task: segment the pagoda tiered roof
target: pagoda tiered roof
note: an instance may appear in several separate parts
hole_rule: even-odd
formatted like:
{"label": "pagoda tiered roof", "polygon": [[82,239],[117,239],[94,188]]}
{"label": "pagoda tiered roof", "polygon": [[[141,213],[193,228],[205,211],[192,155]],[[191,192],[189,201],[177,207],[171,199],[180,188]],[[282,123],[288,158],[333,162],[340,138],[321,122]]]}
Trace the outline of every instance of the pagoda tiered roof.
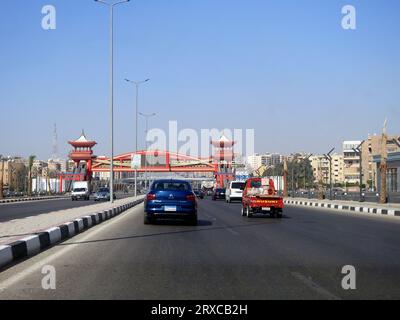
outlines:
{"label": "pagoda tiered roof", "polygon": [[81,136],[76,140],[72,141],[68,141],[69,144],[76,148],[92,148],[98,143],[87,139],[83,130],[82,131]]}
{"label": "pagoda tiered roof", "polygon": [[234,146],[235,142],[235,141],[230,140],[224,135],[222,135],[220,139],[215,141],[216,140],[212,141],[211,140],[211,144],[216,147],[221,148],[230,148]]}

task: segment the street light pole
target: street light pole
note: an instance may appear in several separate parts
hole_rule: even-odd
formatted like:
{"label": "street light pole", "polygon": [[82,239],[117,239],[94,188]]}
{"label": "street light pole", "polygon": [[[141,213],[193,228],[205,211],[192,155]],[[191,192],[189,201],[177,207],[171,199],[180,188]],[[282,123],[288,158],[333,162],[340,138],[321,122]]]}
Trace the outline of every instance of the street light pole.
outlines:
{"label": "street light pole", "polygon": [[120,1],[113,3],[109,3],[102,0],[93,0],[95,1],[109,6],[110,14],[110,74],[110,95],[109,99],[110,109],[110,121],[111,147],[110,170],[110,202],[113,203],[114,201],[114,141],[114,112],[113,114],[114,102],[114,52],[113,43],[114,45],[113,36],[114,33],[113,28],[113,17],[114,7],[120,4],[129,2],[131,0],[126,0]]}
{"label": "street light pole", "polygon": [[359,179],[360,188],[359,193],[359,202],[363,202],[363,194],[362,190],[363,180],[363,174],[362,155],[362,145],[364,144],[365,140],[360,143],[360,145],[356,147],[358,148],[353,148],[353,150],[359,157],[359,168],[360,172]]}
{"label": "street light pole", "polygon": [[[147,79],[143,81],[133,81],[126,78],[125,81],[129,83],[134,84],[136,89],[136,98],[135,117],[135,152],[139,151],[138,150],[138,126],[139,106],[139,86],[144,83],[145,83],[151,80]],[[137,169],[135,169],[135,198],[137,195]]]}
{"label": "street light pole", "polygon": [[[146,133],[145,144],[146,152],[148,147],[147,145],[147,141],[148,127],[149,118],[156,116],[156,113],[146,114],[139,112],[139,116],[140,115],[144,117],[145,117],[146,121]],[[145,188],[146,190],[148,186],[147,171],[147,163],[145,160]]]}
{"label": "street light pole", "polygon": [[333,189],[332,180],[332,157],[331,155],[335,148],[332,148],[329,153],[323,155],[329,161],[330,165],[329,173],[330,179],[329,177],[330,185],[330,199],[331,201],[333,197],[332,196]]}

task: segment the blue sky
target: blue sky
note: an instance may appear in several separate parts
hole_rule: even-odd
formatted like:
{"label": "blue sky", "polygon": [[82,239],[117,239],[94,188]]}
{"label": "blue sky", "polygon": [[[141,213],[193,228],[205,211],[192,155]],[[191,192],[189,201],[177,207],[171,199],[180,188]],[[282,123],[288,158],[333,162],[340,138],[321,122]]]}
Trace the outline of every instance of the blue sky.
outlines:
{"label": "blue sky", "polygon": [[[295,151],[326,152],[333,146],[339,148],[343,139],[358,139],[380,131],[385,117],[389,118],[389,131],[400,134],[400,44],[400,2],[396,0],[273,0],[136,0],[115,8],[115,132],[116,154],[134,150],[134,88],[123,81],[126,77],[137,80],[152,78],[141,89],[141,112],[157,112],[157,117],[151,120],[151,127],[167,129],[169,120],[177,120],[180,129],[187,128],[254,128],[256,133],[255,147],[258,152],[273,151],[287,153]],[[95,154],[107,154],[109,149],[108,92],[108,12],[106,7],[91,0],[1,0],[0,22],[0,89],[0,154],[27,156],[33,154],[45,159],[51,155],[53,124],[57,122],[60,154],[65,157],[69,149],[65,141],[78,137],[82,129],[99,143]],[[344,31],[341,26],[341,8],[348,3],[357,8],[357,31]],[[55,5],[57,12],[57,30],[45,31],[41,28],[42,7],[48,4]],[[144,141],[144,126],[142,121],[139,140]]]}

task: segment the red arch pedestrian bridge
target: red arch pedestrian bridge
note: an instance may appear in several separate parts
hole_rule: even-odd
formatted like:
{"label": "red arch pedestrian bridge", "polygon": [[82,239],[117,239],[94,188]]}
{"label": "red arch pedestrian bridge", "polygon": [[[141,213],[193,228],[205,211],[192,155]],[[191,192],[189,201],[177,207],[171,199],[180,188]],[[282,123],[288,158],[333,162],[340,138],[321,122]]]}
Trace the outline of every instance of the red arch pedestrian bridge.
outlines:
{"label": "red arch pedestrian bridge", "polygon": [[[148,151],[142,151],[127,153],[114,157],[114,172],[133,172],[137,170],[137,172],[185,172],[208,173],[213,173],[217,174],[219,170],[219,164],[212,158],[203,158],[203,159],[168,151],[152,150]],[[99,172],[110,172],[110,158],[104,157],[96,157],[92,159],[91,171],[94,173]],[[139,165],[135,167],[133,164],[137,164],[135,158],[139,160]]]}

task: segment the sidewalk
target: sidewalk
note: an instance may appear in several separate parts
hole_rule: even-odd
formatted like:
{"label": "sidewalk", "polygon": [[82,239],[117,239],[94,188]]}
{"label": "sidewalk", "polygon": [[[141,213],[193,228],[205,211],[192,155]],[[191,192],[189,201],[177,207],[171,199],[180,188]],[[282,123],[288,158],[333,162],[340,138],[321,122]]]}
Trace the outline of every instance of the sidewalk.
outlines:
{"label": "sidewalk", "polygon": [[285,204],[294,205],[325,208],[338,210],[345,211],[350,211],[360,213],[365,213],[381,215],[400,216],[400,204],[393,204],[393,203],[381,205],[376,203],[366,202],[345,201],[335,200],[323,200],[300,198],[288,198],[290,197],[284,199]]}
{"label": "sidewalk", "polygon": [[121,206],[143,198],[143,196],[139,196],[137,197],[132,197],[116,200],[113,205],[108,202],[88,206],[69,209],[52,212],[39,215],[22,219],[14,220],[0,223],[0,245],[9,243],[30,235],[39,233],[44,230],[53,227],[72,221],[75,219],[81,218],[95,213],[109,210],[117,206]]}

